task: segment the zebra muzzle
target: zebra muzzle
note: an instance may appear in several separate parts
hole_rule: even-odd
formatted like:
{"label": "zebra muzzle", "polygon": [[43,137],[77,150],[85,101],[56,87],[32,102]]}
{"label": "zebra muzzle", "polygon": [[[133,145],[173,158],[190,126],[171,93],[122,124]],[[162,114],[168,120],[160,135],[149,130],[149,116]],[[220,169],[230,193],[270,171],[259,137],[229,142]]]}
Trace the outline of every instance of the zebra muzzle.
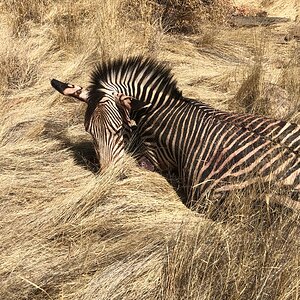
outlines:
{"label": "zebra muzzle", "polygon": [[151,163],[149,159],[144,156],[142,157],[138,160],[138,162],[139,166],[144,169],[151,171],[154,171],[155,169],[154,165]]}

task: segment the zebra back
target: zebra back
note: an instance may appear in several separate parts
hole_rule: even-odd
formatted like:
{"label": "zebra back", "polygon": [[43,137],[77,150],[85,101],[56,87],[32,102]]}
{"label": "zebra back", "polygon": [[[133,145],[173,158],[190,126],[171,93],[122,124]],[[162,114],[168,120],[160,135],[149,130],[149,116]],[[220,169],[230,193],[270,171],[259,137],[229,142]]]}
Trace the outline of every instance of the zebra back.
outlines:
{"label": "zebra back", "polygon": [[294,123],[290,123],[282,120],[277,120],[263,116],[257,116],[249,114],[244,114],[221,112],[221,111],[216,113],[216,117],[223,121],[231,123],[244,128],[254,133],[272,141],[275,143],[279,144],[283,147],[285,147],[299,156],[300,140],[300,126]]}

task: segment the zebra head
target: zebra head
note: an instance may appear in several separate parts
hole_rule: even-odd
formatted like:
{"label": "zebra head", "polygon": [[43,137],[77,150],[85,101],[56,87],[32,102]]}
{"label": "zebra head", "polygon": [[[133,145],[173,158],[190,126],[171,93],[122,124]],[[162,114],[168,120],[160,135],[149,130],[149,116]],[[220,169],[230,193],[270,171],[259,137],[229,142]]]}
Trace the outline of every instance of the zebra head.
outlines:
{"label": "zebra head", "polygon": [[90,133],[93,139],[94,147],[98,158],[101,171],[106,169],[110,164],[119,162],[123,159],[126,139],[130,136],[131,127],[134,123],[129,117],[131,98],[127,97],[123,97],[116,93],[105,94],[103,93],[96,94],[97,100],[94,92],[91,98],[90,88],[86,89],[80,86],[72,84],[61,82],[55,79],[51,79],[51,84],[55,89],[65,96],[69,96],[84,102],[87,103],[87,107],[84,124],[86,131]]}
{"label": "zebra head", "polygon": [[[167,67],[163,64],[159,63],[152,59],[138,56],[125,59],[110,60],[96,65],[91,75],[89,88],[85,89],[80,86],[61,82],[54,79],[50,82],[54,88],[64,95],[73,97],[88,104],[85,116],[85,128],[92,136],[99,161],[101,170],[106,168],[110,164],[122,160],[125,147],[130,138],[138,145],[141,145],[140,137],[140,133],[144,120],[147,119],[146,112],[154,111],[163,102],[181,98],[181,92],[177,89],[175,80]],[[152,159],[147,158],[144,147],[135,147],[135,151],[141,167],[152,170],[157,164],[152,154]],[[132,127],[137,125],[136,134],[132,136]]]}

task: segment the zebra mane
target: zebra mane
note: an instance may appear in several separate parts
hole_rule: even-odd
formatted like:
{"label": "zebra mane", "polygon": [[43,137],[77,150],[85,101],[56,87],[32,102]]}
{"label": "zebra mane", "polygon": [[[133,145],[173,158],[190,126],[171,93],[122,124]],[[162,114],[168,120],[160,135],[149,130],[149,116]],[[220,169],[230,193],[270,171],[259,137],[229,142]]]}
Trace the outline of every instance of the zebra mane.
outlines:
{"label": "zebra mane", "polygon": [[[124,92],[127,86],[135,86],[141,95],[145,95],[142,90],[146,88],[154,89],[154,88],[164,95],[169,97],[175,100],[181,98],[182,94],[177,87],[177,83],[172,74],[170,69],[165,64],[157,62],[157,61],[151,58],[145,58],[141,56],[136,56],[123,59],[121,58],[100,63],[96,66],[91,75],[89,90],[89,101],[97,104],[106,92]],[[147,99],[144,98],[138,99],[144,102],[150,102],[149,95],[151,96],[150,92]],[[127,95],[131,97],[135,95]]]}

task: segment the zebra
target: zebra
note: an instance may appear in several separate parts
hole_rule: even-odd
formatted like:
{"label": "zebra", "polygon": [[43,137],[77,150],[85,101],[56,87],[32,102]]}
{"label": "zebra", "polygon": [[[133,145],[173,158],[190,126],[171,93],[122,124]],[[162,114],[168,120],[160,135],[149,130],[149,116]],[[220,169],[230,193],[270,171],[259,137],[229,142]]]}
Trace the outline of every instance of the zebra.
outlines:
{"label": "zebra", "polygon": [[[192,207],[197,203],[202,203],[211,194],[221,198],[229,192],[246,188],[258,182],[274,187],[285,187],[299,197],[300,189],[300,126],[295,124],[262,116],[221,111],[196,99],[185,98],[179,89],[170,69],[165,64],[148,57],[135,56],[127,58],[111,60],[97,64],[91,75],[91,83],[87,89],[53,80],[52,85],[64,95],[71,96],[87,103],[85,118],[85,128],[93,137],[101,168],[113,162],[121,160],[124,154],[124,149],[132,135],[138,143],[139,158],[148,166],[161,172],[170,171],[177,173],[186,197],[188,206]],[[296,209],[300,209],[300,203],[290,198],[283,203]]]}

